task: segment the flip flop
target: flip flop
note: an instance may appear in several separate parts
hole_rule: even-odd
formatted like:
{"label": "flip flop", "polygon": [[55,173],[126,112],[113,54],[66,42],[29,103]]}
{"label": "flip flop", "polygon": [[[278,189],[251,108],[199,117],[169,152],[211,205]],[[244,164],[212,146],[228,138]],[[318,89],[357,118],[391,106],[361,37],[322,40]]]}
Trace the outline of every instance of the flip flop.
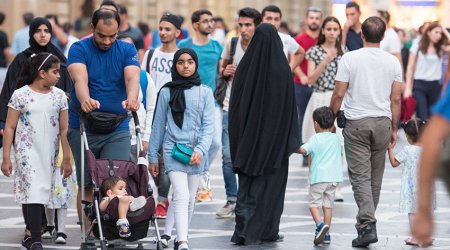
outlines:
{"label": "flip flop", "polygon": [[413,240],[414,239],[410,237],[406,239],[405,242],[406,245],[417,246],[419,246],[419,243],[418,242]]}

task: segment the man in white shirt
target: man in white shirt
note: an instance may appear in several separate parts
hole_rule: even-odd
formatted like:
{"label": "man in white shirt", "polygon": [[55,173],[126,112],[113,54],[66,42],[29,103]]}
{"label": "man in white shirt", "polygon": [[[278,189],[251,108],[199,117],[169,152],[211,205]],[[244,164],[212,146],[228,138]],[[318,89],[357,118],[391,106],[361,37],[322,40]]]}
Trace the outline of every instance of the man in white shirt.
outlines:
{"label": "man in white shirt", "polygon": [[[296,42],[294,38],[284,33],[278,32],[282,42],[283,46],[283,50],[285,54],[289,61],[290,66],[292,71],[295,69],[304,58],[305,54],[305,50]],[[275,26],[278,31],[281,23],[282,15],[281,11],[278,6],[273,5],[269,5],[264,8],[261,13],[262,15],[262,23],[269,23]]]}
{"label": "man in white shirt", "polygon": [[157,92],[168,82],[172,80],[171,73],[171,69],[175,52],[180,48],[177,47],[176,40],[181,34],[181,21],[178,16],[166,12],[162,17],[159,24],[159,36],[162,43],[161,48],[151,49],[145,52],[141,65],[141,69],[144,69],[148,72],[155,83]]}
{"label": "man in white shirt", "polygon": [[380,44],[380,48],[392,54],[399,59],[400,63],[402,63],[401,54],[401,42],[399,37],[396,31],[391,27],[389,27],[390,17],[389,11],[385,11],[379,10],[377,12],[379,17],[384,21],[387,27],[383,38]]}
{"label": "man in white shirt", "polygon": [[[237,41],[230,40],[225,43],[221,58],[221,73],[224,78],[228,79],[228,85],[222,107],[222,166],[225,185],[225,190],[227,198],[226,204],[216,212],[217,218],[227,218],[233,216],[236,204],[238,187],[237,184],[237,179],[233,169],[231,157],[228,130],[228,119],[229,103],[231,92],[233,77],[238,65],[251,41],[255,32],[256,26],[260,24],[261,20],[261,14],[255,8],[244,8],[238,11],[238,22],[239,36]],[[234,45],[234,54],[231,59],[231,46]]]}
{"label": "man in white shirt", "polygon": [[345,141],[345,149],[350,182],[351,182],[355,200],[359,208],[356,227],[359,236],[352,241],[352,247],[365,247],[378,241],[376,229],[375,211],[378,205],[385,164],[385,157],[388,146],[396,144],[397,134],[397,126],[400,114],[401,91],[402,85],[402,69],[399,61],[392,55],[379,48],[387,25],[378,17],[369,17],[362,25],[363,48],[344,54],[339,63],[336,79],[336,85],[331,102],[331,109],[336,115],[344,99],[343,109],[347,120],[343,130],[343,134]]}

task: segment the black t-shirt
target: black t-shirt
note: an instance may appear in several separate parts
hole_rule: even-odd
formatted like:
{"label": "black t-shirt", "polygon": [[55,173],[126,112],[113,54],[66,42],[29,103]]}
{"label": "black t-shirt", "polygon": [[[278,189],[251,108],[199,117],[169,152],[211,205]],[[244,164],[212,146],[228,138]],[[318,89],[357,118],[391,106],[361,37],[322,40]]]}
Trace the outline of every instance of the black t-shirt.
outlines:
{"label": "black t-shirt", "polygon": [[348,50],[351,51],[359,49],[363,47],[363,41],[361,37],[361,32],[357,33],[351,28],[348,30],[346,44]]}
{"label": "black t-shirt", "polygon": [[2,31],[0,31],[0,67],[6,68],[7,67],[7,63],[6,58],[3,51],[4,51],[5,48],[9,47],[8,39],[6,33]]}

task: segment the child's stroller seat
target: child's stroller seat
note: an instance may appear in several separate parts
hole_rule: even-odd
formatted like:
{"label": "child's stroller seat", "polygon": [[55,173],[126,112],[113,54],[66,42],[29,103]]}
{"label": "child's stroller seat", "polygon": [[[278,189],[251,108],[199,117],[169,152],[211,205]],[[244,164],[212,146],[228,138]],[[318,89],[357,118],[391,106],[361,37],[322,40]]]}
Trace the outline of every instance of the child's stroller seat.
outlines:
{"label": "child's stroller seat", "polygon": [[[107,240],[122,239],[128,241],[135,241],[146,237],[149,227],[149,222],[152,218],[155,212],[155,202],[149,190],[149,177],[146,165],[137,165],[130,161],[96,159],[91,151],[87,151],[86,156],[89,166],[89,170],[92,178],[98,186],[101,186],[104,180],[113,176],[117,176],[126,180],[127,186],[127,191],[131,196],[136,197],[143,196],[147,198],[147,202],[143,208],[133,212],[128,212],[127,217],[130,224],[131,236],[126,238],[121,238],[118,233],[116,222],[118,219],[118,203],[119,201],[117,197],[112,200],[105,211],[101,216],[101,220],[103,227],[103,235]],[[94,227],[93,232],[96,237],[99,237],[98,227]],[[100,200],[103,198],[99,192],[98,199]]]}
{"label": "child's stroller seat", "polygon": [[[152,195],[153,192],[149,184],[149,175],[145,158],[145,152],[140,152],[140,156],[137,164],[131,161],[103,159],[96,159],[93,153],[88,146],[83,122],[81,122],[80,130],[81,130],[85,148],[84,153],[88,167],[89,172],[94,188],[94,201],[92,205],[85,206],[85,212],[87,209],[88,217],[92,222],[92,226],[87,234],[93,232],[94,236],[100,239],[100,245],[102,249],[106,249],[106,243],[105,239],[109,241],[114,240],[137,241],[147,237],[149,226],[151,221],[155,228],[157,249],[162,249],[158,226],[154,215],[155,211],[155,201]],[[117,176],[126,180],[127,186],[127,193],[134,197],[144,196],[147,201],[143,208],[133,212],[128,212],[127,217],[130,224],[131,236],[126,238],[120,237],[116,223],[118,219],[118,198],[113,198],[104,213],[100,213],[99,205],[103,195],[98,191],[104,180],[113,176]],[[136,134],[142,149],[142,144],[139,126],[137,116],[133,112],[133,117],[136,124]],[[81,249],[90,249],[90,243],[86,241],[81,244]],[[111,248],[112,244],[108,244],[108,248]],[[87,237],[85,233],[84,240]]]}

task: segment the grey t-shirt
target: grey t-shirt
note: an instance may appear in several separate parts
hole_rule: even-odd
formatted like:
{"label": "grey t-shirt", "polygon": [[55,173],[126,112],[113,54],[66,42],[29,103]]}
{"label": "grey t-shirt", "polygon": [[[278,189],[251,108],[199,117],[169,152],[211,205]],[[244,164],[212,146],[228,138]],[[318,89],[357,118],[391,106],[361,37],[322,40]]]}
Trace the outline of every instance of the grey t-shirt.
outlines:
{"label": "grey t-shirt", "polygon": [[144,49],[144,43],[143,36],[141,32],[138,28],[132,27],[130,24],[129,27],[127,30],[119,32],[119,35],[126,35],[132,38],[134,44],[136,48],[136,50]]}

